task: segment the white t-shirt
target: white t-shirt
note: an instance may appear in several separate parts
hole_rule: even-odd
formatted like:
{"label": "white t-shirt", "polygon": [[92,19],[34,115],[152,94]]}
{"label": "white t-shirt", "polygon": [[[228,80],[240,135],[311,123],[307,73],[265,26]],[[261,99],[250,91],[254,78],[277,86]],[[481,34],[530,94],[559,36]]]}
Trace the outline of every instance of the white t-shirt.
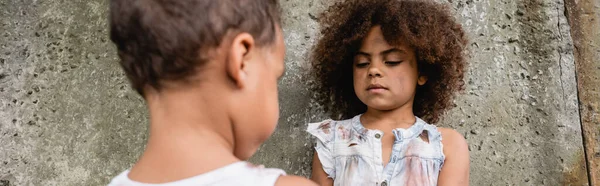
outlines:
{"label": "white t-shirt", "polygon": [[107,186],[210,186],[214,185],[221,186],[273,186],[279,177],[286,174],[283,170],[270,168],[265,168],[261,166],[256,166],[244,161],[240,161],[212,171],[197,176],[173,182],[158,184],[149,184],[137,182],[130,179],[128,177],[129,170],[125,171],[113,179]]}

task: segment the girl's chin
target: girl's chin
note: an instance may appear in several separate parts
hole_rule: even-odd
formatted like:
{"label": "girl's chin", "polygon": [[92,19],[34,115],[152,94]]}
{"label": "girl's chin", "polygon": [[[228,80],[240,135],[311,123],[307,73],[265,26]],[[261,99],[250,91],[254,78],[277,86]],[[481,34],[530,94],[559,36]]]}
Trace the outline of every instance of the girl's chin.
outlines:
{"label": "girl's chin", "polygon": [[394,110],[400,107],[396,107],[391,105],[372,104],[369,105],[367,105],[369,109],[372,109],[378,111],[389,111]]}

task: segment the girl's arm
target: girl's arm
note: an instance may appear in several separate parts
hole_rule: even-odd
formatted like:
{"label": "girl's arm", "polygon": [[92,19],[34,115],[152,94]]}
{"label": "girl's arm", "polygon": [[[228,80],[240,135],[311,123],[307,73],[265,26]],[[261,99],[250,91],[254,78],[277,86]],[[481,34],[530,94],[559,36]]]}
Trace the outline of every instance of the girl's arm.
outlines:
{"label": "girl's arm", "polygon": [[318,185],[311,181],[306,179],[307,178],[296,176],[283,176],[279,177],[275,184],[275,186],[318,186]]}
{"label": "girl's arm", "polygon": [[438,178],[438,186],[469,186],[469,154],[467,142],[463,136],[455,130],[446,128],[439,128],[442,138],[443,149],[445,156],[445,160],[440,174]]}
{"label": "girl's arm", "polygon": [[316,151],[315,150],[312,166],[312,171],[311,180],[312,180],[321,186],[333,186],[333,179],[329,178],[327,174],[323,169],[322,165],[318,157],[318,155]]}

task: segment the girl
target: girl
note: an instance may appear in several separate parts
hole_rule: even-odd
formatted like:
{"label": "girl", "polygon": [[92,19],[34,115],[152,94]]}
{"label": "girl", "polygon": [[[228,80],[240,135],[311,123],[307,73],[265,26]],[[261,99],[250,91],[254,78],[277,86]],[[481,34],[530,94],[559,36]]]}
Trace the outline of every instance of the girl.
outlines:
{"label": "girl", "polygon": [[445,6],[429,1],[401,0],[350,0],[331,6],[321,17],[322,39],[318,42],[312,56],[314,75],[317,79],[317,99],[335,119],[309,124],[307,131],[317,138],[313,163],[312,179],[321,185],[361,186],[372,185],[426,185],[461,186],[468,185],[469,169],[469,157],[467,144],[463,136],[452,129],[438,128],[428,123],[436,123],[444,112],[451,107],[454,94],[464,87],[465,51],[467,40],[464,32]]}

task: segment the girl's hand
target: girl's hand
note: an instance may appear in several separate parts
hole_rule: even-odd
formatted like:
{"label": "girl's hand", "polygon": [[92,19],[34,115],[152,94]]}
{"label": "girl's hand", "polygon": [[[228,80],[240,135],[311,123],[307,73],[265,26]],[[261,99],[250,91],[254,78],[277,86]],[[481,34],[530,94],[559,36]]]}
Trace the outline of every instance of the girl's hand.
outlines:
{"label": "girl's hand", "polygon": [[465,139],[461,134],[456,131],[452,129],[446,128],[438,128],[441,133],[442,137],[443,150],[445,155],[445,160],[440,174],[438,178],[438,186],[469,186],[469,163],[470,163],[468,147],[467,143]]}

